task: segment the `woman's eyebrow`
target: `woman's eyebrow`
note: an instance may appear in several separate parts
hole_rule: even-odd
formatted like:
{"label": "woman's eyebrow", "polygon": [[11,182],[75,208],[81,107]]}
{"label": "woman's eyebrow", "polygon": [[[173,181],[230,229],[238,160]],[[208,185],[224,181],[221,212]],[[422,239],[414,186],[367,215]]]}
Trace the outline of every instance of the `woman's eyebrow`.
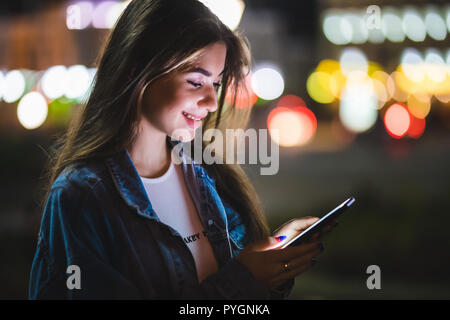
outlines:
{"label": "woman's eyebrow", "polygon": [[[188,72],[193,72],[200,73],[206,76],[211,77],[212,75],[212,73],[207,70],[204,69],[200,67],[196,67],[191,70]],[[225,69],[218,75],[218,76],[222,75],[224,73]]]}

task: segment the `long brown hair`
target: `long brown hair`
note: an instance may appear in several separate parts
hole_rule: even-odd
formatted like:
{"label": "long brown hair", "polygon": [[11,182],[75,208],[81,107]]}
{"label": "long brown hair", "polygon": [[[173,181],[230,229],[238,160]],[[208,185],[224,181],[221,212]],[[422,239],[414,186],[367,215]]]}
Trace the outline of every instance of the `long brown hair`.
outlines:
{"label": "long brown hair", "polygon": [[[246,74],[250,69],[251,60],[250,47],[246,38],[225,26],[210,10],[197,0],[132,0],[118,20],[99,56],[98,70],[95,77],[92,91],[86,104],[73,117],[64,136],[58,139],[51,149],[44,176],[46,184],[43,189],[44,194],[41,205],[44,206],[54,181],[64,168],[78,164],[90,159],[107,156],[131,147],[138,134],[138,123],[141,113],[141,99],[146,86],[156,79],[171,72],[180,71],[192,64],[201,49],[214,42],[222,41],[226,44],[227,52],[217,110],[204,119],[203,128],[216,128],[220,130],[232,127],[246,127],[250,113],[250,108],[236,108],[236,99],[244,86]],[[241,215],[246,229],[246,241],[254,241],[267,236],[268,230],[258,197],[251,183],[239,164],[204,164],[205,169],[216,181],[217,190],[223,200]],[[225,103],[225,96],[231,92],[233,102]]]}

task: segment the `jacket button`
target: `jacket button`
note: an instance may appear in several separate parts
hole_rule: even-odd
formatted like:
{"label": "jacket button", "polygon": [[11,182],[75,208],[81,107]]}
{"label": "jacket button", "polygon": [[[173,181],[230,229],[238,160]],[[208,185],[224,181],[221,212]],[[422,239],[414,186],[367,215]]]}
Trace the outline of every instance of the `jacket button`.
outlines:
{"label": "jacket button", "polygon": [[215,223],[214,222],[211,218],[209,221],[208,219],[208,225],[211,226]]}

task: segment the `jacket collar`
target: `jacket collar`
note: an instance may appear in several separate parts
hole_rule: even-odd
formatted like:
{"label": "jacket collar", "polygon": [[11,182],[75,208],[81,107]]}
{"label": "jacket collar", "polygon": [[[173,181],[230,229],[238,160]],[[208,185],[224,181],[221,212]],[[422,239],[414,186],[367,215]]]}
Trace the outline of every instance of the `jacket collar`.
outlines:
{"label": "jacket collar", "polygon": [[[137,214],[150,219],[159,220],[156,213],[151,204],[144,186],[137,170],[127,149],[125,149],[106,158],[106,163],[114,184],[122,198],[128,205],[136,210]],[[194,160],[187,161],[186,156],[183,151],[183,145],[181,140],[173,140],[167,135],[166,142],[171,150],[176,146],[181,144],[178,150],[180,150],[179,155],[182,161],[181,165],[187,185],[196,206],[199,204],[200,192],[197,187],[197,184],[193,184],[192,181],[195,181],[197,175],[194,166]],[[198,211],[201,208],[197,207]]]}

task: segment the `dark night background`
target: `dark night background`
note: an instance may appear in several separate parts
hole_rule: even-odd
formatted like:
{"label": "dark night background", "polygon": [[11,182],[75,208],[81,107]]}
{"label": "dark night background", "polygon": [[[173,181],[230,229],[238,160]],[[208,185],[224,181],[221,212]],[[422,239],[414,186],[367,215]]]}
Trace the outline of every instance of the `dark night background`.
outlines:
{"label": "dark night background", "polygon": [[[260,176],[258,166],[244,165],[260,196],[270,225],[273,230],[289,219],[308,215],[322,215],[352,194],[357,200],[353,208],[340,220],[340,225],[324,240],[325,251],[318,259],[318,264],[298,279],[291,299],[450,299],[450,244],[448,232],[450,221],[450,104],[443,105],[434,100],[427,121],[427,127],[421,139],[394,139],[386,133],[381,119],[368,131],[357,135],[351,143],[336,149],[319,146],[326,145],[326,136],[319,135],[321,124],[336,118],[336,110],[312,100],[306,90],[306,79],[322,59],[337,59],[338,49],[323,36],[319,15],[328,7],[366,7],[372,4],[398,6],[413,4],[420,8],[430,3],[443,6],[445,1],[297,1],[245,0],[246,7],[239,28],[250,41],[255,62],[266,60],[275,61],[285,73],[285,93],[295,94],[303,98],[318,120],[318,132],[308,148],[280,148],[280,170],[276,176]],[[38,207],[39,197],[38,185],[46,158],[44,151],[65,128],[64,123],[53,122],[32,130],[25,130],[18,122],[15,109],[17,104],[0,101],[1,186],[0,195],[0,299],[26,299],[30,272],[41,215]],[[102,40],[110,30],[88,30],[72,31],[72,45],[75,50],[69,58],[62,54],[48,60],[11,58],[7,53],[13,44],[8,42],[15,21],[22,19],[34,19],[34,29],[52,22],[39,20],[39,15],[48,10],[60,10],[63,14],[66,1],[0,1],[0,69],[26,68],[43,71],[52,65],[80,63],[92,67]],[[359,44],[370,59],[386,67],[396,63],[402,49],[407,46],[449,48],[448,40],[440,42],[428,40],[418,44],[405,39],[405,43]],[[267,114],[276,106],[271,101],[255,107],[249,127],[265,128]],[[366,267],[377,264],[381,269],[381,290],[368,290],[366,286]],[[56,39],[47,39],[46,43],[57,47],[61,43]],[[55,33],[56,38],[64,33]]]}

